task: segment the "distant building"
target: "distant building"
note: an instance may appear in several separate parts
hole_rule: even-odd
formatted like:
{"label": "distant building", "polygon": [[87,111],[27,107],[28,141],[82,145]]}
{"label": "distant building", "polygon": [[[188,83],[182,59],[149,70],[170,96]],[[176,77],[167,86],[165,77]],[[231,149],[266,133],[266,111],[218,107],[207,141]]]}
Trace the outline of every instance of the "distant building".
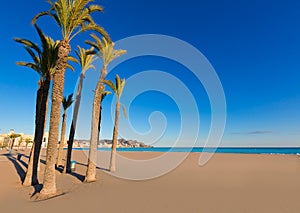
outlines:
{"label": "distant building", "polygon": [[42,146],[44,148],[46,148],[48,143],[49,133],[47,132],[45,132],[43,137]]}
{"label": "distant building", "polygon": [[[21,133],[17,133],[20,134],[20,137],[16,138],[14,142],[14,146],[20,146],[18,145],[24,146],[27,144],[25,143],[26,139],[29,139],[33,142],[34,138],[34,135],[32,135]],[[9,133],[4,134],[0,134],[0,146],[3,146],[5,144],[9,144],[10,140],[9,136],[16,133],[15,132],[14,129],[10,129]],[[46,132],[45,131],[42,143],[42,147],[44,148],[47,147],[48,142],[48,138],[49,134],[50,133]],[[31,147],[33,143],[29,143],[28,146],[29,147]],[[21,140],[23,141],[20,141]]]}

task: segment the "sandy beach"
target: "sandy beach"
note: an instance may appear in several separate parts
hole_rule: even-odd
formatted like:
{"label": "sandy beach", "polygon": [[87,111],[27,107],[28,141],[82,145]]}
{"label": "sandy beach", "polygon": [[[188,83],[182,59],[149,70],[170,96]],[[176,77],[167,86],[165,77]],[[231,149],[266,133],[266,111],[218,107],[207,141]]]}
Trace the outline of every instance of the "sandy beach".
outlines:
{"label": "sandy beach", "polygon": [[[295,155],[267,155],[237,154],[217,154],[203,167],[198,167],[198,160],[200,153],[192,153],[179,167],[167,174],[151,180],[143,181],[131,181],[113,177],[103,170],[97,169],[98,182],[86,184],[82,183],[87,161],[85,154],[81,151],[74,151],[74,158],[77,162],[76,171],[71,175],[64,175],[57,171],[57,187],[64,195],[45,201],[35,202],[30,199],[30,195],[35,191],[34,187],[23,187],[21,183],[28,160],[28,152],[19,152],[24,154],[18,162],[16,152],[12,156],[6,155],[8,151],[0,151],[0,198],[1,212],[55,212],[63,209],[69,212],[120,212],[124,213],[135,212],[210,212],[300,212],[300,204],[298,200],[300,189],[300,158]],[[122,155],[133,159],[148,159],[161,155],[161,153],[122,153]],[[42,163],[45,158],[45,150],[42,151]],[[43,171],[44,164],[40,167]]]}

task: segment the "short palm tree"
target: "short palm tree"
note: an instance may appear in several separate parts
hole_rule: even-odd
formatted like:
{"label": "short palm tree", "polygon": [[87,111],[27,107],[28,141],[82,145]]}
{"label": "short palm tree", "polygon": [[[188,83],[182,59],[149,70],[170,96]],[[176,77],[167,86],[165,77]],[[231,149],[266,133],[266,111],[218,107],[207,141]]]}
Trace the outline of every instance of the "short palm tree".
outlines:
{"label": "short palm tree", "polygon": [[75,105],[74,108],[72,121],[70,129],[68,144],[67,156],[66,163],[64,169],[64,173],[68,173],[71,172],[70,164],[71,160],[72,150],[75,134],[77,122],[78,114],[80,106],[82,89],[83,85],[83,79],[84,81],[86,71],[90,69],[96,69],[93,64],[96,58],[94,54],[93,47],[88,50],[85,49],[78,46],[78,50],[76,50],[76,54],[78,59],[81,70],[80,78],[76,93]]}
{"label": "short palm tree", "polygon": [[21,136],[22,135],[14,133],[9,135],[10,141],[10,150],[9,152],[11,155],[15,141],[15,139]]}
{"label": "short palm tree", "polygon": [[98,32],[109,39],[108,35],[103,28],[96,24],[92,18],[91,13],[104,11],[102,7],[98,5],[91,5],[92,0],[58,0],[54,2],[47,0],[51,7],[49,11],[41,12],[34,17],[32,21],[33,24],[42,16],[46,15],[52,17],[59,26],[62,33],[62,40],[59,42],[58,57],[56,65],[56,71],[54,75],[54,80],[52,94],[52,104],[50,116],[50,121],[49,136],[47,150],[46,164],[44,176],[44,181],[42,190],[40,191],[40,195],[36,195],[38,199],[42,199],[54,196],[57,192],[56,185],[55,170],[55,166],[57,154],[57,143],[59,135],[59,130],[61,106],[61,102],[63,98],[64,82],[64,74],[66,69],[68,57],[71,50],[70,41],[77,35],[82,32],[90,30]]}
{"label": "short palm tree", "polygon": [[30,138],[26,138],[25,141],[26,145],[25,149],[27,150],[29,142],[30,143],[32,143],[32,140]]}
{"label": "short palm tree", "polygon": [[57,166],[63,166],[63,161],[62,163],[63,155],[63,150],[65,142],[66,124],[67,109],[71,106],[73,102],[72,97],[73,99],[73,94],[71,94],[67,97],[68,98],[64,97],[62,103],[64,112],[63,113],[62,121],[61,138],[59,146],[58,156],[57,161]]}
{"label": "short palm tree", "polygon": [[31,151],[30,158],[25,178],[23,184],[24,186],[34,185],[38,184],[38,179],[37,174],[40,151],[43,138],[45,123],[49,90],[50,86],[51,77],[54,72],[56,64],[58,49],[58,42],[54,42],[50,37],[44,35],[42,31],[35,25],[37,31],[42,45],[42,49],[36,44],[26,39],[15,38],[15,42],[16,41],[24,45],[25,49],[31,57],[33,62],[17,62],[17,65],[24,66],[32,69],[39,74],[40,78],[38,82],[38,88],[36,98],[36,106],[35,125],[34,144]]}
{"label": "short palm tree", "polygon": [[93,106],[92,118],[91,133],[90,148],[88,161],[88,165],[86,173],[85,182],[92,182],[96,180],[96,166],[97,152],[99,137],[99,132],[100,128],[99,124],[100,108],[101,108],[102,96],[104,89],[104,80],[107,74],[107,67],[113,60],[127,52],[124,50],[114,50],[114,43],[110,42],[105,38],[99,39],[95,34],[91,34],[91,37],[96,41],[86,41],[86,43],[92,46],[98,51],[97,55],[101,58],[103,62],[103,66],[101,71],[100,78],[96,86],[94,97]]}
{"label": "short palm tree", "polygon": [[21,136],[18,142],[18,151],[20,148],[21,144],[22,144],[24,139],[23,138],[22,136]]}
{"label": "short palm tree", "polygon": [[[111,80],[105,80],[105,84],[109,86],[113,91],[115,94],[117,98],[115,113],[115,121],[113,133],[112,146],[110,163],[110,167],[109,169],[111,172],[115,172],[116,170],[116,152],[118,136],[119,117],[120,113],[120,105],[121,107],[120,99],[122,95],[125,84],[125,79],[120,79],[119,75],[116,75],[115,81],[115,85]],[[126,118],[126,110],[124,106],[122,104],[123,113],[124,111],[124,115]]]}

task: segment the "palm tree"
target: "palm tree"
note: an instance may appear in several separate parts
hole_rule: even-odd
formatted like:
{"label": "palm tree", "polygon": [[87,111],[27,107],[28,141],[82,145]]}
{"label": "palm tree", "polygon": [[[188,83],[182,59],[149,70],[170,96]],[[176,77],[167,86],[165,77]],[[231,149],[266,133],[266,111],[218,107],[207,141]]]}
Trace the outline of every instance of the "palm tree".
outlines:
{"label": "palm tree", "polygon": [[56,66],[56,71],[54,75],[54,79],[52,94],[52,104],[50,116],[50,120],[49,137],[47,149],[47,153],[43,187],[38,198],[43,199],[56,195],[57,189],[56,190],[55,167],[57,152],[57,145],[59,134],[59,128],[61,108],[61,102],[63,98],[64,82],[64,75],[67,65],[68,57],[71,50],[70,41],[77,35],[82,32],[90,30],[96,31],[108,38],[110,38],[103,28],[97,25],[92,18],[91,13],[104,11],[102,7],[97,5],[89,5],[93,0],[58,0],[54,2],[47,0],[51,7],[49,11],[41,12],[34,17],[32,21],[33,25],[41,16],[47,15],[53,18],[60,28],[62,33],[62,38],[59,43],[58,56]]}
{"label": "palm tree", "polygon": [[54,42],[50,37],[44,35],[40,29],[35,25],[37,31],[41,41],[42,49],[36,44],[26,39],[22,39],[16,38],[14,40],[24,45],[25,49],[32,58],[33,62],[17,62],[17,65],[24,66],[32,69],[39,74],[40,78],[38,82],[38,88],[36,98],[36,106],[35,125],[34,144],[31,151],[30,158],[24,182],[22,184],[26,186],[38,184],[38,179],[37,175],[39,158],[41,146],[43,138],[45,123],[49,90],[50,86],[51,77],[55,71],[55,67],[57,58],[58,46],[58,42]]}
{"label": "palm tree", "polygon": [[29,138],[26,138],[25,141],[26,145],[25,149],[27,150],[28,146],[28,144],[32,142],[33,141]]}
{"label": "palm tree", "polygon": [[15,141],[15,139],[21,136],[20,134],[16,134],[14,133],[9,135],[11,145],[10,143],[10,150],[9,152],[11,155]]}
{"label": "palm tree", "polygon": [[[109,86],[117,96],[117,100],[115,114],[115,121],[113,133],[112,147],[110,163],[110,168],[108,169],[112,172],[115,172],[116,170],[116,152],[118,136],[119,117],[120,113],[120,104],[121,106],[120,100],[125,84],[125,79],[120,79],[119,75],[116,75],[115,82],[115,86],[111,80],[105,80],[105,84]],[[124,115],[126,118],[126,110],[124,106],[122,104],[123,113],[124,111]]]}
{"label": "palm tree", "polygon": [[18,150],[19,150],[21,145],[23,141],[23,137],[21,136],[18,142]]}
{"label": "palm tree", "polygon": [[83,79],[84,81],[86,71],[90,69],[97,69],[93,66],[93,62],[94,62],[96,58],[94,54],[93,48],[86,50],[85,49],[78,46],[78,50],[76,50],[76,54],[78,59],[79,59],[79,63],[81,67],[81,71],[79,83],[77,88],[75,104],[73,114],[72,124],[71,124],[69,136],[68,145],[67,155],[66,164],[64,168],[64,173],[68,173],[71,172],[70,164],[71,160],[72,150],[74,140],[77,121],[79,109],[80,108],[81,96],[83,84]]}
{"label": "palm tree", "polygon": [[70,94],[67,98],[65,96],[62,102],[63,108],[64,110],[62,124],[61,134],[61,138],[59,148],[58,154],[57,165],[58,167],[63,165],[62,161],[63,155],[63,150],[65,142],[66,123],[66,117],[67,109],[72,105],[73,101],[72,99],[73,95],[74,94]]}
{"label": "palm tree", "polygon": [[95,48],[98,52],[98,56],[103,60],[103,66],[101,71],[100,78],[97,84],[95,91],[93,105],[91,133],[90,147],[89,154],[88,165],[86,173],[85,182],[92,182],[96,180],[96,164],[95,164],[97,157],[97,151],[99,136],[99,118],[102,99],[102,94],[104,90],[104,80],[106,76],[107,72],[107,67],[113,60],[127,52],[124,50],[114,50],[114,43],[110,42],[105,38],[99,39],[95,34],[91,34],[91,37],[95,40],[94,42],[90,41],[85,42]]}

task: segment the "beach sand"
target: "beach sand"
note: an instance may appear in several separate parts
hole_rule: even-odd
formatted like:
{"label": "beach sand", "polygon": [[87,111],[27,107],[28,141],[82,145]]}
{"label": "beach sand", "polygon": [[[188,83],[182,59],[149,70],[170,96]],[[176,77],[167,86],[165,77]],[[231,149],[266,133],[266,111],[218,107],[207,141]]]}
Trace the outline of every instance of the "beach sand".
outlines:
{"label": "beach sand", "polygon": [[[28,151],[22,156],[21,161],[16,161],[17,155],[4,155],[8,151],[0,151],[0,212],[59,212],[63,210],[69,212],[98,212],[139,213],[168,212],[172,213],[213,212],[300,212],[299,196],[300,192],[300,157],[295,155],[264,155],[242,154],[217,154],[203,167],[198,166],[198,159],[201,153],[191,153],[185,161],[174,170],[167,174],[151,180],[139,181],[126,180],[114,177],[101,169],[97,170],[98,181],[88,184],[82,183],[85,173],[87,160],[85,154],[81,151],[74,151],[73,158],[77,161],[76,170],[72,175],[64,175],[57,171],[57,189],[65,194],[47,201],[35,202],[29,199],[35,188],[21,186],[21,179],[24,175],[28,159]],[[122,153],[122,155],[134,159],[150,159],[161,155],[161,153]],[[45,149],[42,153],[42,160],[45,160]],[[45,168],[43,163],[41,169]]]}

